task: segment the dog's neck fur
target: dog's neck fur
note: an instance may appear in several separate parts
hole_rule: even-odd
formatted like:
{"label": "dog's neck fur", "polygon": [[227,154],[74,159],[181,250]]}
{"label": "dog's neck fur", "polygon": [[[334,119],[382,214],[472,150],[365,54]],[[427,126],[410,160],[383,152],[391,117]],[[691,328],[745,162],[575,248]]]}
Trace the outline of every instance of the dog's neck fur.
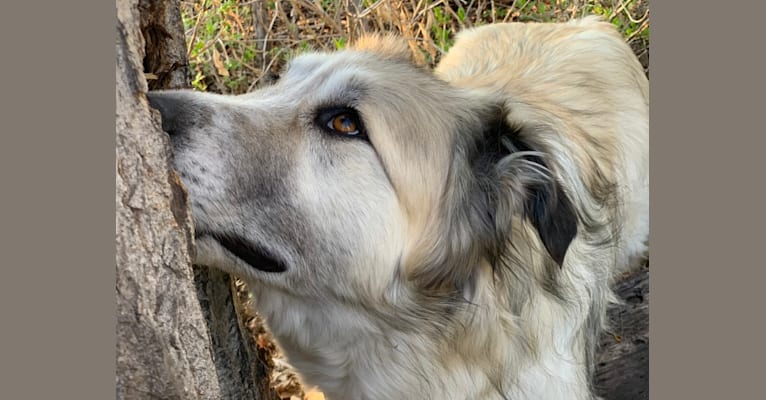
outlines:
{"label": "dog's neck fur", "polygon": [[[563,302],[555,296],[541,291],[528,296],[518,315],[510,310],[516,307],[508,303],[507,288],[495,282],[481,282],[470,303],[456,311],[467,315],[453,319],[447,329],[435,326],[431,332],[414,332],[391,326],[363,307],[335,302],[319,305],[277,289],[259,286],[254,294],[257,307],[264,316],[291,364],[300,372],[307,385],[319,385],[329,399],[398,399],[402,398],[467,399],[547,399],[590,400],[588,365],[577,364],[589,343],[583,343],[581,331],[589,322],[570,319],[578,313],[567,311],[571,307],[591,307],[591,305]],[[492,280],[491,269],[485,268],[486,273],[477,279]],[[574,279],[589,279],[562,275],[562,285]],[[528,329],[533,332],[550,332],[539,337],[523,331]],[[536,342],[523,341],[524,337],[536,337]],[[548,383],[553,379],[558,382],[554,385]],[[568,289],[577,287],[570,283]]]}

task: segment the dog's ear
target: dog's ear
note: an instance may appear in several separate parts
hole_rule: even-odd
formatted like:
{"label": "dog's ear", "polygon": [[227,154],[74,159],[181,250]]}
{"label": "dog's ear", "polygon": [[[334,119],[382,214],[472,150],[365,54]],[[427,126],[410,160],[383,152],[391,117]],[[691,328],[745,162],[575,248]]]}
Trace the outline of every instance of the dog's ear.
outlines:
{"label": "dog's ear", "polygon": [[563,266],[565,256],[569,246],[577,234],[578,221],[574,206],[559,180],[556,168],[551,161],[552,155],[541,145],[534,144],[531,138],[525,138],[524,127],[510,127],[503,107],[493,106],[485,118],[485,129],[480,137],[472,167],[475,179],[489,181],[484,187],[492,200],[487,204],[494,217],[492,221],[495,231],[510,232],[512,215],[519,215],[529,221],[538,233],[540,240],[550,256],[559,266]]}
{"label": "dog's ear", "polygon": [[577,218],[572,204],[559,183],[554,179],[550,177],[544,181],[532,184],[527,190],[527,195],[524,201],[524,213],[536,229],[543,244],[550,255],[558,265],[562,267],[568,247],[577,233]]}
{"label": "dog's ear", "polygon": [[524,129],[511,127],[506,120],[503,107],[494,107],[477,112],[459,121],[450,169],[438,214],[423,235],[411,258],[415,263],[411,277],[422,287],[442,292],[464,288],[471,282],[478,266],[484,261],[493,267],[507,261],[509,245],[519,249],[526,246],[512,241],[529,239],[512,236],[513,224],[525,220],[534,227],[548,257],[561,267],[568,249],[578,231],[578,217],[573,203],[556,177],[557,172],[545,150],[524,138]]}
{"label": "dog's ear", "polygon": [[374,53],[387,59],[404,62],[413,62],[412,53],[406,40],[392,34],[387,35],[379,34],[368,34],[359,38],[352,44],[351,49],[359,51]]}

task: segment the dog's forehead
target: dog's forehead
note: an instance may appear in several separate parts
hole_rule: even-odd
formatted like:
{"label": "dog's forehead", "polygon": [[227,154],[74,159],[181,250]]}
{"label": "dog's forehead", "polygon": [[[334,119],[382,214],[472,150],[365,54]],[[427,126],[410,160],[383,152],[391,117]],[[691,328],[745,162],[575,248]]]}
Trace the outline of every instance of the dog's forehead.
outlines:
{"label": "dog's forehead", "polygon": [[290,60],[286,67],[285,78],[306,76],[316,72],[319,68],[326,67],[332,64],[333,58],[330,54],[320,53],[305,53]]}
{"label": "dog's forehead", "polygon": [[321,91],[330,94],[336,94],[345,90],[363,91],[378,86],[384,78],[391,84],[391,77],[401,78],[407,70],[406,66],[382,58],[370,53],[351,50],[345,50],[332,53],[306,53],[291,60],[282,79],[282,84],[295,89],[300,87],[303,93]]}
{"label": "dog's forehead", "polygon": [[287,66],[287,74],[306,75],[318,72],[324,72],[329,70],[346,68],[353,65],[362,68],[369,67],[369,64],[383,60],[377,60],[366,53],[350,50],[343,50],[330,53],[322,53],[318,52],[312,53],[304,53],[292,59]]}

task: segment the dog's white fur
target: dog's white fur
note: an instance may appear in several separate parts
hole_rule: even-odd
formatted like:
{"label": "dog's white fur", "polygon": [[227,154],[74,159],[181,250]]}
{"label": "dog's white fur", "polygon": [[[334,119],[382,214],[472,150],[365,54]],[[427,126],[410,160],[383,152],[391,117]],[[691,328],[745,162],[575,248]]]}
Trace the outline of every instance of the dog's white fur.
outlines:
{"label": "dog's white fur", "polygon": [[[591,17],[562,24],[496,24],[462,32],[433,75],[409,63],[407,44],[391,37],[366,37],[349,50],[332,54],[311,54],[298,57],[276,86],[236,98],[187,92],[187,108],[204,109],[208,119],[189,125],[183,144],[176,144],[176,164],[189,190],[197,229],[211,233],[237,229],[239,234],[283,259],[289,268],[283,273],[258,271],[228,251],[210,234],[197,238],[197,262],[234,272],[253,283],[255,302],[287,356],[308,385],[318,385],[329,399],[592,399],[591,376],[593,348],[613,294],[608,287],[615,274],[643,255],[648,237],[648,82],[638,61],[610,24]],[[480,228],[485,218],[473,203],[474,184],[475,167],[467,158],[479,133],[465,133],[485,123],[486,104],[499,104],[506,124],[519,129],[521,139],[533,144],[533,152],[506,155],[488,173],[503,183],[481,200],[492,204],[492,229]],[[568,244],[562,266],[552,261],[542,229],[525,218],[523,203],[536,183],[557,181],[577,217],[577,236]],[[323,138],[308,116],[316,106],[334,102],[352,102],[363,118],[372,144]],[[243,189],[258,180],[280,189],[268,196]],[[494,257],[488,249],[496,233],[502,240]],[[541,155],[544,165],[528,161],[523,154]],[[267,169],[268,161],[285,167]]]}

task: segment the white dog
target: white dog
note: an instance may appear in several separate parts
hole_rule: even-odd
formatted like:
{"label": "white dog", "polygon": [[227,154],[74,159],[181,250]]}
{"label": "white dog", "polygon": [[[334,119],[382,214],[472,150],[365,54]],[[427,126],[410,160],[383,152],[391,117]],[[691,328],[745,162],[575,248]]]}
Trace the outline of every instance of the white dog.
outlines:
{"label": "white dog", "polygon": [[610,24],[589,18],[562,24],[496,24],[462,32],[435,72],[414,65],[405,41],[392,37],[368,36],[349,49],[331,54],[307,54],[294,59],[277,84],[243,96],[225,96],[184,91],[150,93],[150,101],[160,111],[174,147],[175,163],[189,192],[197,238],[197,262],[232,272],[252,283],[257,306],[289,360],[308,384],[318,385],[329,399],[594,399],[591,382],[595,346],[612,294],[609,285],[615,273],[643,255],[648,237],[648,80],[635,56]]}

